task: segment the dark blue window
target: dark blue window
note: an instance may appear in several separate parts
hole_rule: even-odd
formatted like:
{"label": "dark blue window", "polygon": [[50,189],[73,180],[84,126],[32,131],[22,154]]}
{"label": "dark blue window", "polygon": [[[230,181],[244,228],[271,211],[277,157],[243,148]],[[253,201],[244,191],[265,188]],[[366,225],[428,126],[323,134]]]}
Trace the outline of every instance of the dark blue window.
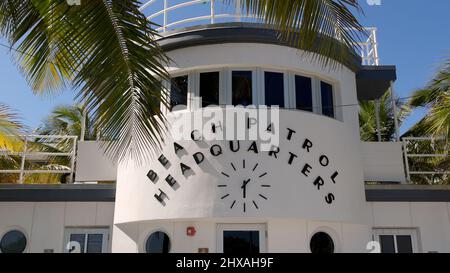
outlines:
{"label": "dark blue window", "polygon": [[170,102],[171,109],[176,106],[179,105],[183,105],[187,106],[188,81],[188,76],[180,76],[172,79],[171,85]]}
{"label": "dark blue window", "polygon": [[223,249],[224,253],[239,254],[256,254],[260,252],[259,231],[223,231]]}
{"label": "dark blue window", "polygon": [[273,72],[265,72],[265,104],[268,106],[275,106],[284,107],[284,77],[283,73]]}
{"label": "dark blue window", "polygon": [[239,105],[247,106],[252,104],[252,71],[232,71],[232,103],[234,106]]}
{"label": "dark blue window", "polygon": [[202,99],[202,107],[205,107],[209,105],[219,105],[219,91],[220,87],[219,82],[220,76],[219,72],[209,72],[205,73],[201,73],[200,76],[200,96]]}
{"label": "dark blue window", "polygon": [[312,90],[312,87],[311,78],[296,75],[295,77],[295,81],[296,103],[296,109],[313,112]]}
{"label": "dark blue window", "polygon": [[167,234],[163,232],[158,231],[151,234],[147,240],[145,246],[146,253],[168,253],[170,250],[170,240]]}
{"label": "dark blue window", "polygon": [[322,114],[326,116],[334,118],[334,107],[333,90],[332,85],[329,84],[324,82],[321,82],[321,90],[322,110]]}

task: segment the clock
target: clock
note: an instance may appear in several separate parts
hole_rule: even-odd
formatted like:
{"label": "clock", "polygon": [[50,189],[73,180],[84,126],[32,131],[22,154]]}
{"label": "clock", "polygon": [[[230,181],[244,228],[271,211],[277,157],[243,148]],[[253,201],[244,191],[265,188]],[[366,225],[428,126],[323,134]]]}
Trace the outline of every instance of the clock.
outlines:
{"label": "clock", "polygon": [[246,158],[241,160],[242,161],[230,162],[231,169],[222,171],[221,175],[225,177],[225,183],[221,183],[217,187],[222,189],[219,198],[223,201],[227,203],[230,209],[241,209],[244,213],[251,209],[256,210],[260,209],[260,203],[269,199],[267,191],[272,187],[267,181],[268,176],[269,177],[268,173],[260,168],[259,163],[254,163],[246,162]]}

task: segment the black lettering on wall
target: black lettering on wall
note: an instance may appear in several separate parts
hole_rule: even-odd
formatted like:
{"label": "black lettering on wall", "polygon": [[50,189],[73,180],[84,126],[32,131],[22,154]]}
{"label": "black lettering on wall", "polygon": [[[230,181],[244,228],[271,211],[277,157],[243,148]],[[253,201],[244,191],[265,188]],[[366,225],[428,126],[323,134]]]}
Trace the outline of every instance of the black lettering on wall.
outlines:
{"label": "black lettering on wall", "polygon": [[309,175],[312,168],[309,164],[305,164],[301,172],[307,177],[308,177],[308,173]]}
{"label": "black lettering on wall", "polygon": [[319,162],[323,167],[325,167],[329,165],[329,160],[327,156],[326,155],[322,155],[321,157],[320,155]]}
{"label": "black lettering on wall", "polygon": [[307,150],[307,152],[310,152],[310,148],[312,148],[313,144],[309,139],[305,139],[304,144],[303,142],[302,148]]}
{"label": "black lettering on wall", "polygon": [[166,177],[165,181],[172,187],[174,187],[177,183],[177,182],[170,174]]}
{"label": "black lettering on wall", "polygon": [[199,165],[203,162],[205,157],[204,156],[202,152],[198,152],[194,154],[193,157],[196,163]]}
{"label": "black lettering on wall", "polygon": [[185,172],[191,170],[191,168],[185,164],[181,163],[180,162],[180,167],[183,175],[185,175]]}
{"label": "black lettering on wall", "polygon": [[256,141],[253,141],[249,148],[248,147],[248,152],[251,151],[252,151],[256,154],[258,154],[258,147]]}
{"label": "black lettering on wall", "polygon": [[335,198],[334,194],[330,193],[326,196],[325,195],[325,199],[326,203],[331,204],[332,204],[335,199]]}
{"label": "black lettering on wall", "polygon": [[211,124],[211,127],[212,133],[216,133],[219,128],[222,132],[222,126],[220,121],[219,120],[218,124],[214,123]]}
{"label": "black lettering on wall", "polygon": [[216,157],[222,154],[223,153],[222,150],[221,146],[220,146],[216,144],[212,146],[211,145],[210,151],[212,155]]}
{"label": "black lettering on wall", "polygon": [[276,146],[273,146],[273,144],[268,154],[269,156],[273,156],[273,157],[277,158],[277,154],[280,152],[280,148]]}
{"label": "black lettering on wall", "polygon": [[331,177],[332,182],[335,184],[336,183],[335,179],[338,175],[338,173],[336,170],[333,175]]}
{"label": "black lettering on wall", "polygon": [[154,196],[161,204],[165,205],[164,199],[168,197],[167,196],[161,189],[157,189],[161,192],[159,194],[155,194]]}
{"label": "black lettering on wall", "polygon": [[162,153],[158,159],[159,162],[166,168],[170,167],[170,163],[168,159],[167,159]]}
{"label": "black lettering on wall", "polygon": [[297,155],[296,155],[291,152],[289,152],[290,156],[288,162],[289,166],[290,164],[291,166],[294,159],[295,158],[297,158]]}
{"label": "black lettering on wall", "polygon": [[287,128],[288,131],[287,140],[291,140],[292,136],[292,135],[296,133],[297,132],[289,128]]}
{"label": "black lettering on wall", "polygon": [[[238,152],[240,148],[240,141],[229,141],[230,150],[233,152]],[[234,144],[237,143],[236,145]]]}
{"label": "black lettering on wall", "polygon": [[321,188],[324,184],[324,180],[319,176],[318,176],[313,183],[313,185],[317,186],[317,189],[320,190],[320,186]]}
{"label": "black lettering on wall", "polygon": [[174,143],[174,148],[175,154],[178,154],[179,151],[184,150],[184,147],[175,142]]}
{"label": "black lettering on wall", "polygon": [[191,133],[191,139],[195,141],[199,141],[202,140],[202,136],[198,130],[193,130]]}
{"label": "black lettering on wall", "polygon": [[156,181],[158,177],[157,173],[152,170],[150,170],[147,174],[147,176],[150,180],[151,181],[154,183],[156,183]]}
{"label": "black lettering on wall", "polygon": [[250,129],[252,125],[256,125],[257,123],[257,119],[249,117],[247,119],[247,129]]}

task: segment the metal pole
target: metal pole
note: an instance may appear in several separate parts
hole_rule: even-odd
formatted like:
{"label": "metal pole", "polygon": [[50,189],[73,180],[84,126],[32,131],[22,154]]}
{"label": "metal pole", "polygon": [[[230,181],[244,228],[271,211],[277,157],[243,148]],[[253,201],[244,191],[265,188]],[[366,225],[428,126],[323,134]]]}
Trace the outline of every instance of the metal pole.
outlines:
{"label": "metal pole", "polygon": [[241,0],[236,0],[236,4],[235,11],[236,11],[237,21],[240,22],[241,20]]}
{"label": "metal pole", "polygon": [[21,164],[20,174],[19,181],[20,184],[23,184],[24,180],[24,172],[25,164],[27,149],[28,138],[29,137],[25,136],[24,148],[23,150]]}
{"label": "metal pole", "polygon": [[405,170],[406,174],[406,180],[409,184],[410,182],[410,173],[409,164],[407,148],[407,141],[406,139],[402,139],[402,143],[404,155]]}
{"label": "metal pole", "polygon": [[397,142],[400,141],[400,136],[399,129],[397,112],[397,108],[396,103],[394,90],[393,85],[394,85],[393,81],[391,81],[390,86],[390,91],[394,116],[395,133],[396,137],[395,139]]}
{"label": "metal pole", "polygon": [[85,139],[86,126],[87,114],[86,108],[83,109],[82,118],[81,128],[80,137],[80,141],[84,141]]}
{"label": "metal pole", "polygon": [[211,19],[211,24],[214,24],[215,22],[215,13],[214,8],[215,10],[214,0],[211,0],[210,5],[211,3],[210,7],[211,5],[211,15],[210,13]]}
{"label": "metal pole", "polygon": [[71,158],[71,165],[70,182],[73,183],[74,181],[74,172],[75,164],[76,150],[77,138],[75,137],[71,140],[73,140],[73,144]]}
{"label": "metal pole", "polygon": [[375,107],[376,123],[376,127],[378,143],[382,141],[381,136],[380,116],[379,112],[380,108],[380,101],[381,100],[377,99],[375,101]]}
{"label": "metal pole", "polygon": [[377,38],[376,33],[377,29],[375,28],[372,29],[373,41],[374,58],[374,63],[377,67],[379,64],[378,47],[377,42]]}
{"label": "metal pole", "polygon": [[164,20],[163,25],[163,32],[166,32],[167,20],[167,12],[168,4],[167,0],[164,0],[164,8],[163,15],[164,19],[162,20]]}

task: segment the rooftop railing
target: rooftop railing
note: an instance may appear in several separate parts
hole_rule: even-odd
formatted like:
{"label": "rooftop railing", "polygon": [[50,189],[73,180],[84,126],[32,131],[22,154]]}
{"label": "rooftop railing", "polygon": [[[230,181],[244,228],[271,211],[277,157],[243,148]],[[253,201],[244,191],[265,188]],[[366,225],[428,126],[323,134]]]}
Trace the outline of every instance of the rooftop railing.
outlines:
{"label": "rooftop railing", "polygon": [[[68,179],[64,181],[57,179],[55,183],[73,182],[75,170],[75,163],[77,136],[47,135],[22,135],[23,143],[18,151],[0,150],[0,159],[6,164],[0,164],[0,178],[0,182],[5,183],[49,183],[50,178],[47,176],[43,177],[42,175],[65,175]],[[28,176],[34,175],[35,182]],[[41,177],[42,179],[46,181],[39,181]],[[58,158],[61,160],[54,160]]]}
{"label": "rooftop railing", "polygon": [[[203,24],[211,24],[233,22],[263,23],[263,20],[252,14],[243,13],[241,9],[241,0],[227,1],[219,0],[149,0],[142,5],[140,9],[147,17],[147,19],[158,25],[157,31],[161,33],[165,33],[172,30]],[[379,65],[378,46],[377,41],[376,28],[365,28],[367,40],[356,44],[355,46],[362,59],[362,65]]]}
{"label": "rooftop railing", "polygon": [[450,184],[450,153],[449,155],[450,146],[447,139],[426,137],[402,137],[405,166],[406,179],[408,183],[422,184]]}

